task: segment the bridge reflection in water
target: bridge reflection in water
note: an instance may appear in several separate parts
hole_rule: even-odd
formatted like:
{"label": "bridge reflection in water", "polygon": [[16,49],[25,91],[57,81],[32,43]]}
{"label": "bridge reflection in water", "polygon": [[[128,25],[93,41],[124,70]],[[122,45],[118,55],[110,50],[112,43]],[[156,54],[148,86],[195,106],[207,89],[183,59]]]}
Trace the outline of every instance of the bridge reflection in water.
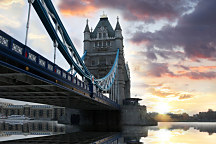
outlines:
{"label": "bridge reflection in water", "polygon": [[165,143],[171,143],[175,142],[180,143],[196,144],[200,141],[205,141],[209,144],[213,144],[216,137],[216,123],[163,123],[159,123],[159,126],[139,127],[141,126],[127,126],[123,128],[121,133],[119,132],[81,132],[79,127],[62,125],[55,122],[45,121],[30,121],[18,124],[4,121],[0,121],[0,130],[1,137],[0,139],[2,143],[17,144],[25,144],[29,143],[34,144],[40,143],[41,144],[45,144],[50,143],[55,144],[86,143],[90,143],[99,144],[103,143],[110,144],[139,144],[146,143],[144,144]]}

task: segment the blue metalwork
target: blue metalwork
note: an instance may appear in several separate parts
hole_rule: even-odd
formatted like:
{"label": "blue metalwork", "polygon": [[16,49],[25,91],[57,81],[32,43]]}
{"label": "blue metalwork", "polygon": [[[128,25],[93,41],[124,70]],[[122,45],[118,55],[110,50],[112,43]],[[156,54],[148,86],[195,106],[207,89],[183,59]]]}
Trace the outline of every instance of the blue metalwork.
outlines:
{"label": "blue metalwork", "polygon": [[[69,64],[69,65],[73,65],[76,72],[77,72],[82,76],[86,77],[86,78],[90,79],[90,73],[84,64],[78,53],[75,48],[64,27],[53,5],[51,1],[49,0],[35,0],[33,4],[33,6],[38,14],[41,20],[50,36],[53,41],[58,43],[58,48],[66,60]],[[60,37],[59,37],[57,32],[54,27],[51,20],[57,25],[57,30],[59,30],[63,41],[61,41]],[[71,54],[69,52],[70,50]]]}
{"label": "blue metalwork", "polygon": [[[84,61],[87,51],[86,50],[81,58],[83,61]],[[75,77],[77,73],[76,70],[73,75],[73,77]],[[66,71],[69,72],[73,69],[71,68]]]}
{"label": "blue metalwork", "polygon": [[118,66],[119,50],[118,48],[116,56],[115,61],[109,73],[104,77],[100,79],[96,79],[95,82],[99,87],[99,88],[104,90],[106,91],[110,89],[114,81],[116,74],[116,73]]}
{"label": "blue metalwork", "polygon": [[[84,83],[76,77],[72,78],[72,75],[61,68],[57,65],[53,63],[28,47],[19,42],[0,30],[0,56],[12,60],[12,61],[20,64],[21,66],[20,67],[14,66],[6,61],[0,60],[0,64],[8,67],[15,70],[29,75],[36,78],[52,84],[65,89],[69,91],[74,92],[82,96],[87,97],[89,96],[87,96],[77,92],[69,88],[55,82],[47,79],[46,77],[49,77],[60,82],[62,82],[85,93],[90,94],[92,93],[87,85],[84,85]],[[95,99],[91,99],[97,101],[106,105],[108,105],[117,109],[121,108],[120,107],[117,103],[108,98],[101,93],[93,93]],[[34,71],[30,72],[29,72],[23,69],[23,66],[27,66]],[[37,74],[38,72],[46,76],[45,78],[38,75]],[[59,70],[59,73],[56,71]]]}
{"label": "blue metalwork", "polygon": [[[47,31],[54,43],[58,42],[58,48],[62,54],[69,64],[73,66],[76,72],[81,76],[86,78],[91,83],[94,78],[94,77],[88,70],[80,57],[67,33],[51,1],[52,0],[35,0],[33,4],[33,6],[41,20]],[[114,65],[109,73],[103,78],[99,79],[95,79],[95,83],[93,82],[100,90],[105,91],[109,90],[111,87],[114,81],[118,64],[118,60],[119,50],[117,50],[116,59]],[[58,31],[61,37],[61,40],[58,34]],[[70,55],[69,51],[70,52],[72,53]],[[90,89],[93,91],[93,88]]]}

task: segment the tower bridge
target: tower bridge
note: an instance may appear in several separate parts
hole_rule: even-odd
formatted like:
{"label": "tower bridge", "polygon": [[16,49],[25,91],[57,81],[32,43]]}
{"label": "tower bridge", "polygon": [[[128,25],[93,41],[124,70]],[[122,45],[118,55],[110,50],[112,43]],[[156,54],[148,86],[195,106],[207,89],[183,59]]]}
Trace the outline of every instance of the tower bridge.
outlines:
{"label": "tower bridge", "polygon": [[[25,45],[2,31],[0,31],[0,35],[1,73],[0,82],[1,98],[6,98],[31,102],[35,102],[61,106],[72,108],[85,109],[119,109],[125,98],[130,96],[130,87],[125,87],[126,83],[130,83],[130,79],[127,75],[123,51],[123,37],[121,33],[121,28],[119,22],[117,22],[115,32],[109,22],[107,17],[103,16],[100,20],[94,32],[90,32],[87,23],[84,33],[84,52],[86,56],[80,57],[56,11],[51,1],[52,0],[29,0],[29,12],[27,25]],[[47,59],[27,46],[29,24],[31,7],[32,5],[52,40],[56,52],[57,47],[67,62],[70,69],[67,71],[55,64],[55,53],[54,58],[54,62],[52,62]],[[108,96],[103,95],[108,92]],[[94,45],[96,42],[98,46]],[[94,50],[96,47],[97,51]]]}
{"label": "tower bridge", "polygon": [[[148,120],[144,120],[146,115],[146,108],[137,106],[131,113],[129,112],[133,107],[125,110],[123,104],[124,100],[130,99],[130,73],[128,64],[125,62],[122,30],[118,19],[114,30],[106,15],[102,15],[96,27],[91,32],[87,21],[84,31],[84,56],[81,58],[76,49],[54,7],[51,0],[28,0],[29,4],[29,11],[27,25],[25,45],[11,36],[0,30],[0,98],[10,99],[66,107],[66,115],[62,119],[66,121],[71,121],[73,115],[79,115],[80,122],[84,125],[96,125],[103,129],[100,124],[105,124],[108,128],[112,127],[116,128],[120,123],[121,111],[126,121],[131,114],[136,113],[135,119],[142,117],[145,125]],[[53,42],[55,53],[57,48],[68,63],[69,70],[65,70],[55,63],[56,56],[54,52],[54,61],[52,62],[35,51],[27,45],[30,14],[31,6],[33,6],[47,32]],[[141,108],[144,112],[138,112]]]}

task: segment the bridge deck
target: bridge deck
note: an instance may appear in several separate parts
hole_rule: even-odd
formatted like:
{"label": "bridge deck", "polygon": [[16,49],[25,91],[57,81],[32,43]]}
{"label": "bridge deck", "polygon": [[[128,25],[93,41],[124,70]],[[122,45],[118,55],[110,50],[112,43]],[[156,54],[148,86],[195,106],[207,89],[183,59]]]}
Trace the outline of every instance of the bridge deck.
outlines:
{"label": "bridge deck", "polygon": [[88,85],[87,85],[78,79],[73,77],[68,73],[42,56],[32,50],[28,47],[22,44],[8,35],[1,31],[0,32],[0,97],[9,99],[25,101],[38,103],[54,105],[72,108],[87,109],[119,109],[119,105],[113,101],[99,93],[94,93],[94,98],[90,98],[90,93]]}

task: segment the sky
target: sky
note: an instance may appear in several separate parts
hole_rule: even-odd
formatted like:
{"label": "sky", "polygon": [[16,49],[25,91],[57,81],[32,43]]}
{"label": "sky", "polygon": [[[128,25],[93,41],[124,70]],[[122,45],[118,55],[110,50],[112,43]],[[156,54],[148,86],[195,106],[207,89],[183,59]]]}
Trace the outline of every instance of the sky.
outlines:
{"label": "sky", "polygon": [[[115,28],[117,15],[119,17],[119,21],[123,32],[125,57],[126,61],[128,61],[131,73],[131,97],[137,97],[142,98],[141,104],[147,106],[148,112],[154,112],[164,113],[168,112],[179,113],[187,112],[191,115],[203,111],[210,109],[216,110],[216,49],[216,20],[214,16],[216,15],[216,0],[119,0],[66,0],[62,1],[58,0],[52,0],[53,3],[63,23],[78,52],[82,57],[83,49],[83,33],[86,23],[86,19],[90,20],[88,25],[94,29],[103,13],[107,14],[111,25]],[[18,40],[24,43],[28,8],[27,0],[0,0],[0,29],[4,31]],[[52,41],[47,33],[33,7],[31,13],[28,46],[53,61],[54,50]],[[57,53],[57,64],[67,70],[69,66],[58,50]]]}

